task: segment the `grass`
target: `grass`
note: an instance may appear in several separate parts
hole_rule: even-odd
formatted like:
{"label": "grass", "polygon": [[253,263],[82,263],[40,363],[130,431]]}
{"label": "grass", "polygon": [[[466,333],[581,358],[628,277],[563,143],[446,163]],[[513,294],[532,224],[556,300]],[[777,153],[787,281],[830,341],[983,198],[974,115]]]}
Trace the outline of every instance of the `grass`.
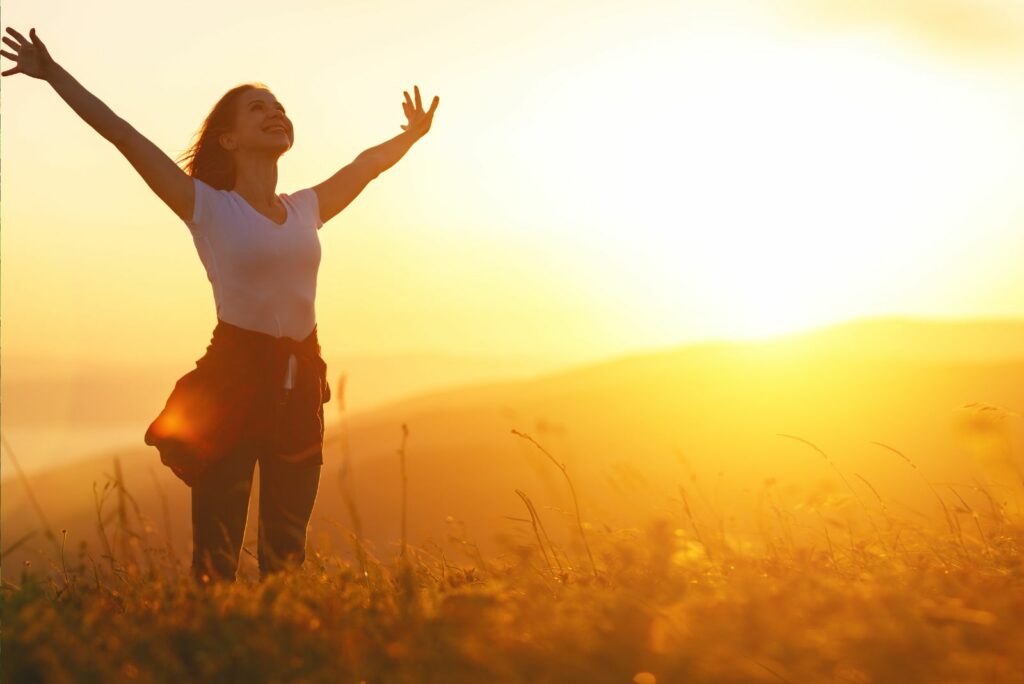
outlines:
{"label": "grass", "polygon": [[[44,571],[23,567],[17,584],[5,579],[0,594],[2,680],[6,682],[381,682],[687,683],[696,682],[1017,682],[1024,665],[1024,529],[983,485],[975,488],[990,504],[988,510],[972,507],[955,488],[950,501],[925,477],[944,514],[944,526],[906,520],[858,475],[873,497],[865,499],[823,450],[796,436],[826,460],[852,494],[846,503],[810,498],[792,505],[784,501],[773,479],[766,481],[758,514],[760,536],[746,539],[728,531],[725,512],[712,505],[692,470],[670,514],[654,513],[640,528],[618,529],[586,522],[568,469],[525,432],[511,431],[539,448],[563,474],[574,504],[573,517],[578,538],[566,546],[553,541],[528,493],[515,489],[529,517],[513,518],[523,534],[504,536],[504,552],[484,558],[473,541],[455,533],[449,539],[466,559],[451,560],[443,547],[410,544],[405,535],[405,447],[408,430],[403,424],[401,454],[403,493],[401,551],[383,560],[363,541],[357,510],[341,484],[354,529],[341,528],[355,562],[331,548],[336,539],[309,540],[305,567],[258,582],[196,584],[125,490],[116,461],[114,477],[95,495],[102,550],[98,562],[84,544],[70,566],[63,547],[39,512],[56,554]],[[890,446],[878,444],[898,455],[924,479],[914,462]],[[105,515],[103,508],[112,493],[117,508]]]}

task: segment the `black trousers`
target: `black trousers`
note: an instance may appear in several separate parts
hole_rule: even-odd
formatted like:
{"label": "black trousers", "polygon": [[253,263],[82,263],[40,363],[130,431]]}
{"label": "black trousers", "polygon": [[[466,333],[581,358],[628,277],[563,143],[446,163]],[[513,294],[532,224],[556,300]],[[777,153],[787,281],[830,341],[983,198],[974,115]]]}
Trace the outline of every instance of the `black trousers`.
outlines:
{"label": "black trousers", "polygon": [[301,567],[305,559],[306,532],[318,488],[322,466],[322,452],[297,463],[285,461],[274,456],[271,435],[282,412],[281,404],[290,395],[282,390],[260,402],[247,421],[241,438],[223,458],[211,466],[191,488],[192,498],[193,548],[192,575],[197,582],[205,584],[220,580],[235,581],[246,522],[255,465],[259,462],[260,480],[257,555],[261,582],[272,573]]}

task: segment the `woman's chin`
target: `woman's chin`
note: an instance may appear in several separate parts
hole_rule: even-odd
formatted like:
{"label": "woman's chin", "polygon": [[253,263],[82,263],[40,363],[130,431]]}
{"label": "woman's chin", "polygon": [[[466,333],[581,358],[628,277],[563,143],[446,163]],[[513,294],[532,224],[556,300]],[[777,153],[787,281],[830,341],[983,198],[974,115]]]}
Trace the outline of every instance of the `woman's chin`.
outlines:
{"label": "woman's chin", "polygon": [[278,142],[273,141],[261,146],[262,150],[269,154],[280,155],[291,149],[291,144],[282,141]]}

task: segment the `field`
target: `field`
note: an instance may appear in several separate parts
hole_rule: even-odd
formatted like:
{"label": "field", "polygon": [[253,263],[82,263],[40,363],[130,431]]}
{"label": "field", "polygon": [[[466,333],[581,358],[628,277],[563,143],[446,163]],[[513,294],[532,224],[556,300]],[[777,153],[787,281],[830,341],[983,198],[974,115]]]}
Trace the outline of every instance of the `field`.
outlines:
{"label": "field", "polygon": [[[557,512],[576,523],[576,535],[566,543],[553,542],[529,493],[516,491],[523,503],[522,534],[507,536],[504,551],[487,557],[453,525],[446,542],[427,549],[402,540],[384,559],[353,531],[309,541],[304,568],[258,581],[196,585],[183,564],[169,553],[151,521],[132,512],[130,491],[113,498],[119,504],[104,514],[104,504],[124,483],[108,480],[97,500],[104,551],[64,549],[62,529],[48,568],[23,567],[16,583],[6,571],[1,596],[3,680],[12,682],[211,681],[450,682],[1020,682],[1024,662],[1024,528],[991,492],[976,488],[990,506],[983,510],[933,489],[947,526],[929,527],[907,520],[879,497],[867,499],[837,470],[848,496],[808,497],[792,505],[772,479],[763,483],[759,534],[747,539],[731,534],[721,510],[715,510],[695,473],[678,487],[680,507],[670,515],[653,514],[642,528],[616,528],[582,519],[576,509]],[[529,435],[516,433],[544,455],[576,500],[569,471]],[[799,531],[816,525],[820,541],[803,544]]]}
{"label": "field", "polygon": [[[1024,324],[951,326],[882,322],[848,326],[774,343],[694,346],[629,357],[538,378],[442,391],[346,418],[328,431],[323,475],[301,570],[257,580],[252,509],[236,584],[197,585],[189,572],[188,489],[140,449],[4,484],[0,680],[13,682],[218,681],[636,683],[743,682],[1024,682],[1024,492],[1020,459]],[[18,462],[5,436],[6,467]]]}

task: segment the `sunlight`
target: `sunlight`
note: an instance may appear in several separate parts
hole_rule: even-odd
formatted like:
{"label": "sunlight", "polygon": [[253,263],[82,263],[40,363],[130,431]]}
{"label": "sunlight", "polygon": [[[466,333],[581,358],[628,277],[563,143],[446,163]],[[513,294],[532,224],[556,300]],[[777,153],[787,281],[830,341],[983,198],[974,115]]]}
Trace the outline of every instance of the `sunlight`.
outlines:
{"label": "sunlight", "polygon": [[512,146],[546,158],[533,175],[537,190],[547,201],[537,214],[553,214],[586,250],[599,239],[606,258],[628,277],[613,278],[603,269],[598,293],[629,308],[627,321],[648,309],[644,322],[663,315],[666,338],[700,312],[700,329],[705,334],[752,337],[782,333],[887,309],[895,292],[904,297],[939,277],[975,235],[965,229],[989,199],[989,175],[1001,174],[1007,163],[999,142],[1014,123],[994,99],[999,95],[976,76],[882,39],[796,39],[703,26],[686,40],[630,46],[586,56],[573,73],[557,69],[519,104]]}

